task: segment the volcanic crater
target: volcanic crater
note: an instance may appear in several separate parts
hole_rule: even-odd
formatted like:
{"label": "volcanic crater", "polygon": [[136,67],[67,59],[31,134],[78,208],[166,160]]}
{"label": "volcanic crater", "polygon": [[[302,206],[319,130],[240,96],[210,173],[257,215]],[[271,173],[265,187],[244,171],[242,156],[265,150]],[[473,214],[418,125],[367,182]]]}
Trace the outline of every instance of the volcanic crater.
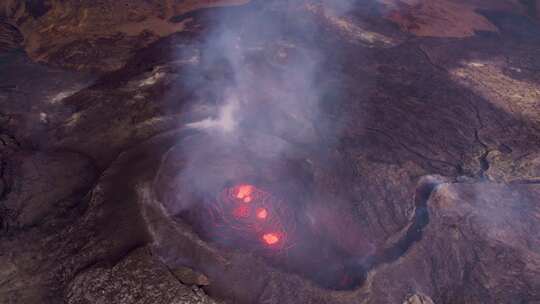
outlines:
{"label": "volcanic crater", "polygon": [[0,265],[0,303],[360,303],[535,303],[540,301],[540,76],[535,58],[539,57],[540,26],[531,1],[434,0],[429,3],[408,0],[204,1],[7,1],[0,11]]}
{"label": "volcanic crater", "polygon": [[[183,141],[179,148],[169,151],[156,179],[155,189],[156,195],[172,217],[190,224],[202,238],[217,245],[224,250],[242,250],[264,257],[269,264],[306,277],[324,288],[337,289],[348,289],[356,287],[363,283],[367,258],[373,246],[360,234],[349,236],[348,243],[355,242],[358,250],[352,251],[344,248],[327,234],[321,225],[328,225],[341,220],[337,214],[329,215],[322,222],[316,210],[311,210],[310,202],[317,199],[313,187],[313,173],[308,162],[304,159],[286,159],[282,158],[262,159],[255,157],[243,149],[243,145],[225,152],[216,152],[213,148],[211,153],[197,156],[199,161],[192,163],[186,163],[181,151],[189,147],[198,150],[194,145],[212,140],[207,138],[198,140],[188,139]],[[213,180],[208,180],[209,172],[215,173]],[[322,264],[327,265],[324,270],[317,268]]]}

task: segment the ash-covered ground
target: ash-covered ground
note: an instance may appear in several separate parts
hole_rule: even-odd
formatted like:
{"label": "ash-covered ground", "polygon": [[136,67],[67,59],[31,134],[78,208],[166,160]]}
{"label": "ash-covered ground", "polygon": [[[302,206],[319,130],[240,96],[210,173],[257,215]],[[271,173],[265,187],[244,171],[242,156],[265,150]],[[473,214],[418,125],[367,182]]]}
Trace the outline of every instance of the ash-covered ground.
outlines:
{"label": "ash-covered ground", "polygon": [[5,0],[0,6],[0,303],[400,303],[540,303],[540,5],[538,1],[496,0],[237,0],[206,1],[184,0],[27,1]]}

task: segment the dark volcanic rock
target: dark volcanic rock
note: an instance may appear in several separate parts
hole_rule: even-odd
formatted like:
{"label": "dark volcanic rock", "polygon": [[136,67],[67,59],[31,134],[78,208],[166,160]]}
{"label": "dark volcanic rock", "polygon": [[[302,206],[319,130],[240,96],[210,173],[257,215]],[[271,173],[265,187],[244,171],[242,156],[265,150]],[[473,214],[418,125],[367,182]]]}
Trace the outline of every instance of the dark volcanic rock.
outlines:
{"label": "dark volcanic rock", "polygon": [[10,210],[16,214],[16,222],[7,221],[5,224],[14,228],[20,228],[37,224],[51,217],[57,216],[60,214],[49,214],[69,207],[73,204],[77,204],[81,198],[81,193],[85,193],[88,189],[88,185],[96,179],[96,171],[91,161],[81,155],[65,153],[19,153],[10,159],[9,170],[15,174],[11,179],[15,182],[11,185],[10,191],[5,198],[4,207]]}
{"label": "dark volcanic rock", "polygon": [[6,22],[0,21],[0,53],[11,50],[16,49],[21,47],[24,39],[23,37],[16,27]]}
{"label": "dark volcanic rock", "polygon": [[420,294],[421,295],[415,294],[405,301],[403,304],[433,304],[433,301],[428,297],[424,295]]}
{"label": "dark volcanic rock", "polygon": [[[275,1],[212,9],[208,7],[245,3],[236,1],[7,1],[0,9],[0,266],[0,303],[215,303],[209,297],[232,303],[540,303],[540,111],[539,24],[519,1],[435,1],[416,5],[417,1],[364,1],[361,6],[332,1]],[[202,228],[215,228],[211,220],[191,215],[216,199],[223,189],[241,181],[256,184],[289,204],[299,243],[285,254],[276,256],[256,246],[234,245],[209,237]],[[226,110],[231,88],[241,87],[240,120]],[[212,45],[215,25],[230,35],[222,48]],[[216,126],[239,131],[226,138]],[[272,31],[276,23],[287,30]]]}
{"label": "dark volcanic rock", "polygon": [[[179,23],[168,20],[202,8],[242,4],[249,1],[243,0],[203,0],[171,1],[166,3],[157,0],[147,1],[68,1],[62,2],[47,0],[6,0],[0,9],[0,21],[5,19],[10,22],[8,31],[20,32],[25,41],[24,47],[27,53],[32,59],[78,70],[109,71],[121,68],[137,49],[147,46],[160,38],[185,29],[191,18]],[[0,28],[0,51],[6,31],[3,24]],[[16,42],[21,42],[17,37]]]}
{"label": "dark volcanic rock", "polygon": [[112,268],[102,267],[96,267],[86,270],[78,275],[66,289],[66,302],[71,304],[98,303],[184,303],[211,304],[216,302],[210,299],[199,289],[194,290],[179,283],[169,270],[145,248],[140,248],[131,253]]}
{"label": "dark volcanic rock", "polygon": [[533,303],[539,299],[540,270],[538,262],[539,246],[538,229],[539,187],[535,185],[517,185],[511,186],[486,183],[473,183],[471,184],[442,184],[432,193],[428,202],[429,210],[429,224],[423,233],[422,240],[417,243],[402,257],[395,263],[383,266],[373,272],[371,288],[376,296],[372,303],[393,303],[397,301],[409,291],[420,291],[432,297],[435,303],[483,303],[500,301],[506,303],[518,302]]}

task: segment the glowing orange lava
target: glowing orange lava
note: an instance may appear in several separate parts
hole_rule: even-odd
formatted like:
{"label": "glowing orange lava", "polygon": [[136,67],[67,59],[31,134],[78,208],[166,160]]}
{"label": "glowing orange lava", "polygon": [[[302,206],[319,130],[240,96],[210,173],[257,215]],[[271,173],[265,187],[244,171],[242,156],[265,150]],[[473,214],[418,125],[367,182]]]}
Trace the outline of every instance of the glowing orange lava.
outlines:
{"label": "glowing orange lava", "polygon": [[293,246],[293,238],[291,236],[295,229],[295,224],[292,220],[291,212],[279,198],[275,197],[264,189],[248,183],[240,183],[224,189],[217,198],[216,204],[212,206],[210,215],[219,227],[215,232],[235,241],[249,240],[249,243],[256,240],[256,245],[266,247],[267,250],[285,250]]}
{"label": "glowing orange lava", "polygon": [[268,211],[264,208],[260,208],[258,209],[256,214],[257,218],[262,220],[266,219],[268,215]]}
{"label": "glowing orange lava", "polygon": [[250,210],[247,206],[243,205],[238,207],[233,210],[233,215],[237,218],[245,218],[249,216]]}
{"label": "glowing orange lava", "polygon": [[279,242],[279,236],[275,233],[267,233],[262,236],[263,241],[267,244],[269,245],[273,245]]}
{"label": "glowing orange lava", "polygon": [[241,200],[246,203],[248,203],[252,201],[252,195],[254,188],[253,186],[249,185],[239,185],[238,188],[236,196],[236,198]]}

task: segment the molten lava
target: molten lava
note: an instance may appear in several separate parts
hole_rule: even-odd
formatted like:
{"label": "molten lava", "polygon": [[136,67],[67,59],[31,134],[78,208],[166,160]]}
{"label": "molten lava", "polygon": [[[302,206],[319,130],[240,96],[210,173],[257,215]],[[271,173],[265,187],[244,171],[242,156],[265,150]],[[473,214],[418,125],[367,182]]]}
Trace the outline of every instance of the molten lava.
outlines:
{"label": "molten lava", "polygon": [[259,208],[257,211],[256,215],[258,219],[263,220],[267,218],[268,216],[268,211],[264,208]]}
{"label": "molten lava", "polygon": [[265,243],[269,245],[273,245],[279,242],[279,236],[275,233],[267,233],[263,235],[262,238]]}
{"label": "molten lava", "polygon": [[244,205],[238,207],[233,210],[233,215],[237,218],[245,218],[249,217],[250,213],[250,208]]}
{"label": "molten lava", "polygon": [[253,186],[249,185],[241,185],[237,187],[237,189],[236,198],[241,200],[246,203],[248,203],[252,201],[252,195],[254,188]]}
{"label": "molten lava", "polygon": [[291,213],[291,209],[282,201],[268,192],[253,185],[242,183],[225,189],[219,194],[215,203],[211,205],[209,217],[218,229],[211,230],[216,234],[216,239],[225,240],[239,244],[255,246],[261,249],[268,250],[278,254],[294,246],[293,237],[296,226],[295,218]]}

